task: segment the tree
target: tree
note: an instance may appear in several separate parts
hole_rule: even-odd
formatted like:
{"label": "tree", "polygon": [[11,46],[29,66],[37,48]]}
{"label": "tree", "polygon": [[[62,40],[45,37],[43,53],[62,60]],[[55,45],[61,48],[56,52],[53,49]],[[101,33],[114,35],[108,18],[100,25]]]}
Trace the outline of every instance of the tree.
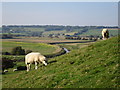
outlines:
{"label": "tree", "polygon": [[25,55],[25,50],[21,48],[23,47],[19,46],[12,49],[12,55]]}

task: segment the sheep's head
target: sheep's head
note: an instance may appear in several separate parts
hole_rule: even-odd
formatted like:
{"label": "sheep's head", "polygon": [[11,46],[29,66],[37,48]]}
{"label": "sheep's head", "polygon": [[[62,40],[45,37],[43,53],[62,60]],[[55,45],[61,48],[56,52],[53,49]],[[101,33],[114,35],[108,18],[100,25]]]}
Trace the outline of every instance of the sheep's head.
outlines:
{"label": "sheep's head", "polygon": [[46,67],[47,65],[47,64],[44,60],[43,63]]}
{"label": "sheep's head", "polygon": [[47,66],[48,59],[47,61],[46,57],[43,62],[44,65]]}

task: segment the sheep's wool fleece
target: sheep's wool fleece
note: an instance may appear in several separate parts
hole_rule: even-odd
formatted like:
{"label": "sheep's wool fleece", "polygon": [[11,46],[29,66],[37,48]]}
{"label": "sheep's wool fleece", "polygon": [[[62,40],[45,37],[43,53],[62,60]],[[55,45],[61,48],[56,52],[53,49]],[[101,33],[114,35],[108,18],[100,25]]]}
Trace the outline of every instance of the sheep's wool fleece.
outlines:
{"label": "sheep's wool fleece", "polygon": [[27,63],[33,63],[35,61],[41,61],[45,60],[45,57],[39,53],[37,52],[34,52],[30,53],[25,56],[26,62]]}

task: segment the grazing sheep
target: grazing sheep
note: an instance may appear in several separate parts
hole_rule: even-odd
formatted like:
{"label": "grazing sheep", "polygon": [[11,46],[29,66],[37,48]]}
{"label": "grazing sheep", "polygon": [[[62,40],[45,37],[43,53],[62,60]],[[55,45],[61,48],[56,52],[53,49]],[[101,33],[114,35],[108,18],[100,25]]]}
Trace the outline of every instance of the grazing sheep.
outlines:
{"label": "grazing sheep", "polygon": [[108,29],[103,29],[102,32],[103,40],[105,40],[109,38],[109,33]]}
{"label": "grazing sheep", "polygon": [[38,52],[32,52],[28,54],[25,56],[25,63],[27,67],[27,71],[31,70],[30,69],[30,65],[33,63],[35,63],[35,69],[39,68],[37,66],[37,64],[41,62],[46,66],[47,65],[46,61],[47,63],[46,57],[45,57]]}
{"label": "grazing sheep", "polygon": [[6,72],[8,72],[8,70],[4,70],[4,74]]}

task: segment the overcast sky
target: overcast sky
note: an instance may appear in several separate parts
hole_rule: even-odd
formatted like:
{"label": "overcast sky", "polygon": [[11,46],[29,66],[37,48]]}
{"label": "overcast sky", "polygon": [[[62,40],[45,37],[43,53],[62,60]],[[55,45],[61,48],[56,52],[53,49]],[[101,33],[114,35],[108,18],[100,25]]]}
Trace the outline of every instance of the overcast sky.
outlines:
{"label": "overcast sky", "polygon": [[68,25],[86,25],[84,26],[93,25],[107,25],[111,26],[118,25],[118,2],[2,2],[2,24],[19,24],[23,25],[26,24],[46,24]]}

